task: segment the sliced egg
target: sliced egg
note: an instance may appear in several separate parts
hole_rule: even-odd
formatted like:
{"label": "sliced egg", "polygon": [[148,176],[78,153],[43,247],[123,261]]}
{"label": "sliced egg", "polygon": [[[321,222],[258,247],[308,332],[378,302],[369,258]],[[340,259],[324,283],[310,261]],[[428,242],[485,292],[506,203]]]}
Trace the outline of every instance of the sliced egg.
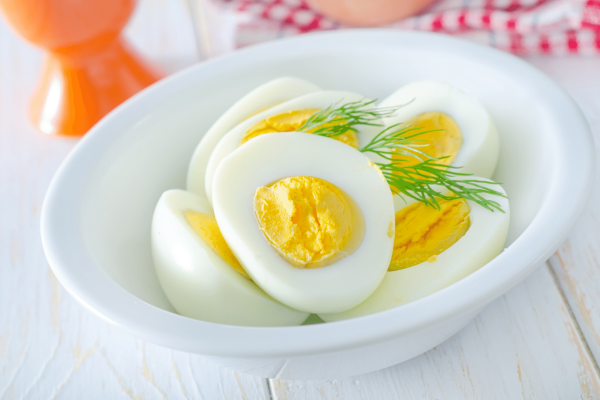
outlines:
{"label": "sliced egg", "polygon": [[377,288],[388,268],[392,252],[394,232],[394,209],[391,191],[380,171],[366,156],[352,147],[330,138],[297,132],[260,135],[236,149],[221,162],[216,171],[213,186],[213,195],[215,214],[223,235],[237,258],[256,284],[271,296],[290,307],[313,313],[333,313],[345,310],[360,304]]}
{"label": "sliced egg", "polygon": [[[450,202],[441,202],[441,209],[437,211],[431,207],[427,210],[413,199],[407,199],[396,216],[396,227],[394,251],[390,268],[381,284],[368,299],[356,307],[340,313],[318,313],[319,317],[328,322],[337,321],[366,315],[388,310],[419,299],[436,292],[456,282],[481,268],[499,254],[502,250],[507,236],[510,214],[508,199],[483,193],[484,198],[497,201],[504,212],[487,210],[475,202],[462,200],[454,200]],[[504,194],[502,187],[493,184],[492,188]],[[398,196],[394,196],[395,201],[402,201]]]}
{"label": "sliced egg", "polygon": [[[425,132],[415,137],[419,150],[435,158],[448,157],[441,162],[460,168],[458,172],[472,174],[490,179],[496,167],[499,150],[499,141],[495,126],[489,114],[476,98],[446,83],[433,80],[413,82],[402,87],[381,102],[378,107],[400,107],[393,116],[383,118],[385,125],[390,126],[397,124],[410,125],[411,133]],[[414,164],[421,161],[418,157],[404,157],[407,163]],[[420,155],[421,160],[427,158]]]}
{"label": "sliced egg", "polygon": [[160,283],[172,305],[181,315],[210,322],[234,325],[253,326],[281,326],[300,325],[310,314],[290,308],[274,300],[252,282],[231,251],[220,232],[210,206],[203,197],[181,190],[169,190],[162,195],[155,209],[152,225],[152,246],[154,263]]}
{"label": "sliced egg", "polygon": [[306,94],[319,91],[319,87],[307,81],[293,77],[282,77],[270,81],[256,88],[235,103],[216,121],[206,133],[196,148],[189,164],[187,178],[187,190],[205,197],[205,172],[209,157],[220,139],[230,130],[242,121],[273,106]]}
{"label": "sliced egg", "polygon": [[[252,138],[259,136],[263,133],[276,132],[286,132],[293,131],[301,127],[310,116],[319,110],[332,106],[340,106],[344,104],[366,100],[363,96],[354,93],[338,91],[321,91],[296,98],[262,112],[242,122],[229,131],[217,145],[211,155],[206,169],[205,184],[206,194],[210,202],[212,202],[212,195],[214,176],[216,170],[221,161],[239,147],[251,142]],[[382,127],[366,126],[356,126],[358,132],[355,137],[348,136],[337,139],[356,148],[361,148],[366,144],[380,131]],[[374,109],[373,105],[365,106],[365,110]]]}

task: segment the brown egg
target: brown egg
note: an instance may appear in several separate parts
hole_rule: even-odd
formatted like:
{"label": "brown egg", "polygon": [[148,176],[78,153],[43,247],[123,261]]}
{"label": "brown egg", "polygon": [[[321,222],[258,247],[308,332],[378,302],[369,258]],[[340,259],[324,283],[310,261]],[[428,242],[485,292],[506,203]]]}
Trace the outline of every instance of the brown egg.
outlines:
{"label": "brown egg", "polygon": [[306,0],[313,9],[331,18],[343,23],[355,26],[373,26],[382,25],[394,22],[413,15],[421,11],[436,0]]}

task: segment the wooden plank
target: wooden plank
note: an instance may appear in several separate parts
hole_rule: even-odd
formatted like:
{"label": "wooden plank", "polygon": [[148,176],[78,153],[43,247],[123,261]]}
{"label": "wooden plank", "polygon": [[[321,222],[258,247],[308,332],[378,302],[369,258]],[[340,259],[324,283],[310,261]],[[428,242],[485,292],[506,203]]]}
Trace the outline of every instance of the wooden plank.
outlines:
{"label": "wooden plank", "polygon": [[[596,206],[600,200],[600,171],[597,167],[596,179],[592,189],[590,203],[569,238],[550,261],[563,291],[578,322],[597,363],[600,361],[600,212]],[[549,63],[539,59],[533,59],[535,64],[560,83],[571,95],[581,108],[590,123],[596,143],[600,143],[600,82],[598,78],[600,58],[562,58]]]}
{"label": "wooden plank", "polygon": [[475,320],[451,339],[420,356],[399,365],[366,375],[340,380],[303,382],[274,380],[270,382],[275,399],[395,399],[414,398],[455,399],[514,398],[543,399],[600,398],[600,380],[591,358],[548,267],[543,266],[525,281],[486,308]]}
{"label": "wooden plank", "polygon": [[[75,142],[63,140],[49,140],[34,132],[28,123],[25,110],[39,70],[40,54],[11,35],[4,24],[0,23],[0,194],[0,311],[0,398],[185,398],[225,398],[268,399],[270,394],[264,380],[218,368],[195,356],[166,349],[140,341],[107,324],[79,306],[62,288],[48,269],[39,238],[39,213],[45,191],[53,173]],[[473,398],[495,397],[502,392],[508,399],[517,396],[541,398],[599,397],[598,376],[566,308],[547,270],[543,269],[490,307],[460,334],[426,354],[399,366],[352,379],[314,383],[272,381],[276,398],[386,398],[397,396],[453,398],[457,396]],[[151,59],[158,60],[167,70],[174,71],[195,61],[195,56],[188,48],[195,45],[182,1],[146,0],[141,3],[126,33]],[[586,306],[593,315],[593,303],[588,300]]]}
{"label": "wooden plank", "polygon": [[[39,72],[42,56],[39,51],[24,43],[9,31],[4,21],[0,20],[0,219],[0,363],[0,398],[119,399],[269,399],[267,380],[235,373],[218,367],[194,355],[174,351],[141,341],[108,324],[80,306],[61,286],[50,271],[43,252],[39,232],[40,211],[45,192],[56,169],[75,144],[76,140],[51,140],[34,131],[27,118],[28,103]],[[144,46],[144,52],[169,70],[181,68],[197,59],[192,30],[184,25],[189,23],[183,1],[147,0],[140,3],[128,32],[133,42]]]}
{"label": "wooden plank", "polygon": [[[597,247],[598,236],[594,237],[589,237],[590,232],[599,228],[593,226],[587,218],[596,218],[591,211],[585,214],[586,222],[582,222],[577,230],[552,258],[550,262],[568,302],[592,353],[597,363],[600,359],[600,314],[598,310],[598,306],[600,299],[599,287],[600,281]],[[590,244],[590,240],[596,242]]]}

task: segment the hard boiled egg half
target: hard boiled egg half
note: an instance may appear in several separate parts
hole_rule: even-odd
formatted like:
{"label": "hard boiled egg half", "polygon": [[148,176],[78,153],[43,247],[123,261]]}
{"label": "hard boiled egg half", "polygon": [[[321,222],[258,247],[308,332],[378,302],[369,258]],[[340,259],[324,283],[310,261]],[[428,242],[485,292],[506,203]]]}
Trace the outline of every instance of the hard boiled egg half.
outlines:
{"label": "hard boiled egg half", "polygon": [[[504,213],[497,210],[493,212],[472,201],[463,199],[449,200],[439,199],[439,209],[424,204],[408,198],[394,197],[399,209],[395,217],[395,231],[394,248],[389,270],[381,284],[368,299],[359,305],[342,313],[319,313],[320,317],[327,322],[343,320],[383,311],[414,301],[436,292],[462,279],[485,265],[501,252],[507,236],[510,214],[508,199],[502,197],[482,194],[485,199],[497,201]],[[503,189],[497,184],[488,186],[505,195]],[[482,178],[469,177],[469,179],[486,180]]]}
{"label": "hard boiled egg half", "polygon": [[319,91],[319,87],[307,81],[293,77],[282,77],[270,81],[256,88],[235,103],[217,120],[205,134],[193,153],[188,169],[187,180],[187,190],[205,197],[205,173],[209,157],[219,141],[225,134],[239,123],[246,119],[271,107],[300,96]]}
{"label": "hard boiled egg half", "polygon": [[219,163],[213,182],[213,200],[215,215],[224,237],[239,261],[255,283],[280,302],[298,310],[314,313],[334,313],[343,311],[362,303],[379,285],[389,267],[394,237],[394,208],[392,194],[388,184],[375,164],[353,147],[334,139],[300,132],[263,134],[236,148]]}
{"label": "hard boiled egg half", "polygon": [[[266,110],[240,123],[224,135],[214,149],[209,159],[204,180],[206,192],[209,202],[213,201],[212,197],[213,185],[217,168],[224,159],[238,148],[250,142],[255,138],[267,133],[286,132],[296,131],[315,113],[328,107],[369,100],[356,93],[337,91],[321,91],[301,96]],[[335,139],[357,149],[364,146],[380,131],[380,127],[372,126],[356,126],[357,132],[348,132]],[[194,176],[203,172],[201,169],[195,170],[190,169],[189,176]],[[375,107],[371,104],[364,107],[363,110],[371,110]]]}
{"label": "hard boiled egg half", "polygon": [[[446,83],[434,80],[427,80],[414,82],[402,87],[381,102],[379,108],[399,107],[393,116],[382,118],[387,127],[397,124],[410,130],[409,135],[421,133],[414,138],[419,150],[434,158],[447,157],[441,163],[461,168],[457,172],[472,174],[486,178],[491,178],[497,164],[499,149],[499,141],[495,126],[488,112],[476,98]],[[422,155],[416,157],[405,157],[405,165],[412,165],[428,158]]]}
{"label": "hard boiled egg half", "polygon": [[292,309],[274,300],[252,282],[229,248],[222,236],[210,206],[201,196],[182,190],[169,190],[163,194],[157,204],[153,218],[151,235],[154,264],[161,285],[172,305],[181,315],[206,321],[225,324],[251,326],[279,326],[298,325],[307,319],[309,313]]}

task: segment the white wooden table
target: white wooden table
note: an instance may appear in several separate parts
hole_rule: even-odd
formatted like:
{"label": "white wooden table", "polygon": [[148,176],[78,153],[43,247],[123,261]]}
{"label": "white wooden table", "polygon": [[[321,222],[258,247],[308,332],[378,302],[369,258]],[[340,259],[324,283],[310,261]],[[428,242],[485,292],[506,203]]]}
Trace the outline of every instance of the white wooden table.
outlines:
{"label": "white wooden table", "polygon": [[[219,368],[195,355],[174,351],[141,341],[108,324],[79,305],[59,284],[50,270],[42,249],[39,232],[40,210],[46,189],[56,169],[75,144],[75,140],[51,140],[34,131],[26,116],[29,99],[37,79],[42,57],[39,51],[21,41],[0,20],[0,399],[384,399],[409,398],[454,399],[461,398],[600,399],[600,374],[598,368],[600,357],[600,210],[594,208],[600,199],[600,183],[596,181],[591,205],[569,239],[549,262],[504,296],[495,301],[461,332],[436,348],[403,364],[373,373],[341,380],[317,381],[288,381],[260,379]],[[184,0],[146,0],[141,2],[126,32],[140,50],[171,72],[198,61],[191,19]],[[600,135],[600,58],[530,58],[531,62],[560,83],[576,100],[588,118],[596,136]]]}

